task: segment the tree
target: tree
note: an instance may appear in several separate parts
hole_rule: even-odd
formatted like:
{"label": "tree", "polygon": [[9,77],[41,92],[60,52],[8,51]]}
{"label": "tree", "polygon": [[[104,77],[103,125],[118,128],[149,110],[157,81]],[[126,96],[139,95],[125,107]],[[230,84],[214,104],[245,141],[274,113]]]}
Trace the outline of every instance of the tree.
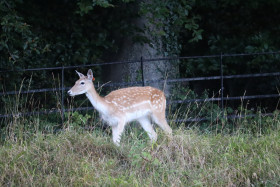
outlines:
{"label": "tree", "polygon": [[[178,41],[180,32],[183,30],[187,30],[188,32],[192,32],[192,36],[191,41],[196,41],[201,39],[201,35],[202,29],[201,31],[196,23],[195,24],[196,17],[189,14],[195,1],[179,1],[163,0],[165,1],[158,0],[154,1],[148,0],[136,1],[133,8],[134,12],[139,12],[139,14],[132,16],[132,19],[128,21],[136,26],[138,32],[134,35],[126,36],[120,39],[120,49],[117,55],[112,57],[118,61],[123,61],[140,60],[141,58],[148,59],[177,56],[180,52],[181,46]],[[166,61],[157,61],[153,62],[146,62],[143,66],[144,81],[158,80],[162,80],[166,78],[174,78],[179,74],[178,62]],[[141,71],[142,71],[140,63],[133,63],[129,64],[124,64],[111,66],[106,72],[106,76],[108,80],[124,81],[127,80],[134,81],[141,80],[142,76]],[[149,84],[160,89],[164,89],[164,83],[160,82],[154,82]],[[167,86],[165,91],[169,96],[171,87]]]}

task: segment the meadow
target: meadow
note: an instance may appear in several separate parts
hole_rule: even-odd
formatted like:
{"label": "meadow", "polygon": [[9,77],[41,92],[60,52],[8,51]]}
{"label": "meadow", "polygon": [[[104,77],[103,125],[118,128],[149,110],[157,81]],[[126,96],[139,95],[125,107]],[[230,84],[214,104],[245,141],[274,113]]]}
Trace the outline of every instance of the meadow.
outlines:
{"label": "meadow", "polygon": [[268,131],[260,131],[254,132],[241,130],[242,126],[230,133],[226,132],[204,131],[195,126],[189,127],[172,125],[173,131],[173,137],[169,138],[164,135],[161,130],[157,128],[159,135],[157,143],[151,143],[148,137],[141,128],[136,125],[127,128],[121,142],[121,147],[116,147],[112,142],[110,129],[94,128],[90,130],[70,126],[60,131],[53,132],[40,130],[34,126],[42,124],[41,119],[26,122],[35,130],[27,130],[18,123],[18,128],[9,129],[5,138],[1,140],[0,155],[0,186],[280,186],[280,141],[279,122],[274,120],[274,126]]}
{"label": "meadow", "polygon": [[[200,105],[196,103],[178,106],[174,111],[170,105],[168,111],[169,123],[173,130],[173,137],[167,137],[160,128],[155,128],[159,136],[157,142],[151,143],[148,136],[137,122],[127,126],[121,140],[121,147],[114,146],[112,139],[111,130],[102,124],[96,111],[87,113],[79,112],[71,112],[65,113],[65,121],[61,127],[61,116],[53,114],[48,117],[43,115],[27,116],[14,115],[10,118],[2,119],[0,133],[0,186],[233,186],[280,186],[280,118],[277,110],[271,115],[264,115],[259,111],[252,115],[252,111],[243,106],[237,111],[225,107],[224,117],[221,116],[221,111],[218,105],[209,102],[205,102]],[[32,95],[26,98],[19,94],[14,98],[8,97],[5,107],[7,113],[17,114],[22,110],[28,110],[30,105],[34,110]],[[189,123],[175,122],[178,118],[193,119],[203,116],[211,117],[211,120]],[[231,119],[226,117],[234,112],[241,118]]]}

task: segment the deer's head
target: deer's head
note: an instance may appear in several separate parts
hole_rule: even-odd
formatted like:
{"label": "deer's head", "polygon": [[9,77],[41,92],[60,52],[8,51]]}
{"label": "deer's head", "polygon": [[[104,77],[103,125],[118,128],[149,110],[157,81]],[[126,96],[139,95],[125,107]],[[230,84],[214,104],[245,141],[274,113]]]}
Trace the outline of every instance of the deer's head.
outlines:
{"label": "deer's head", "polygon": [[95,80],[95,78],[93,76],[92,70],[90,69],[89,69],[86,76],[81,73],[80,74],[77,70],[76,72],[79,76],[79,80],[76,81],[75,84],[68,92],[69,95],[72,96],[83,94],[87,92],[88,90],[92,88],[93,84],[93,82],[91,82]]}

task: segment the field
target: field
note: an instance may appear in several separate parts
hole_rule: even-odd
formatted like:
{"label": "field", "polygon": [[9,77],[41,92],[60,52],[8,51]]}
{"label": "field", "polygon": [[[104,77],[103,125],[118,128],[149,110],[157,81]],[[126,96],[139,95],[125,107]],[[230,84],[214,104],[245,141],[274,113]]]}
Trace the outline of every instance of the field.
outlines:
{"label": "field", "polygon": [[202,131],[194,127],[173,127],[174,131],[172,138],[167,138],[158,128],[159,138],[156,143],[150,143],[147,135],[136,125],[127,128],[119,147],[114,146],[111,139],[110,131],[97,129],[91,131],[67,128],[57,133],[45,133],[38,131],[24,135],[20,139],[13,136],[8,137],[1,143],[0,152],[0,186],[280,186],[280,138],[279,125],[269,132],[265,133],[246,133],[237,130],[231,133],[219,133]]}

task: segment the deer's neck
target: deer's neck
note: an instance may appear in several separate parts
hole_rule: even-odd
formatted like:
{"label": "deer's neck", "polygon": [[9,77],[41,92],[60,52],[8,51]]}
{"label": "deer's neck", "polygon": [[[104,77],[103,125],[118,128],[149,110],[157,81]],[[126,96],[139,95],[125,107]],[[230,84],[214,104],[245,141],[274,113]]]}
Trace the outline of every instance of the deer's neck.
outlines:
{"label": "deer's neck", "polygon": [[88,90],[88,93],[87,91],[86,95],[95,109],[99,112],[103,114],[108,113],[108,109],[109,109],[108,105],[105,101],[101,96],[99,96],[94,87],[94,85],[92,85],[92,89]]}

